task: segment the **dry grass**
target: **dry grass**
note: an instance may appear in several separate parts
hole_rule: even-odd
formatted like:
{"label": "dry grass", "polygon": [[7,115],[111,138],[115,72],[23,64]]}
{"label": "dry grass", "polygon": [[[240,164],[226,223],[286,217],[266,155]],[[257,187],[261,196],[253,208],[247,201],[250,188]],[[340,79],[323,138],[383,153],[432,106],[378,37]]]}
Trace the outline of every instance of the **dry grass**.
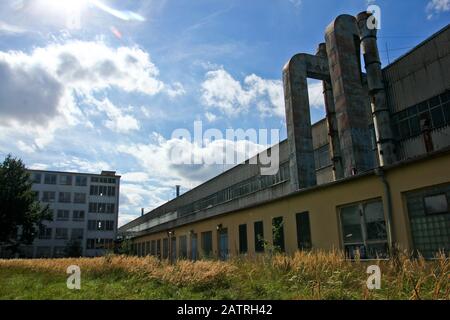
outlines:
{"label": "dry grass", "polygon": [[[191,288],[196,292],[203,292],[205,298],[274,299],[449,299],[450,261],[443,254],[430,261],[426,261],[422,258],[413,259],[405,253],[398,254],[392,259],[367,262],[346,260],[340,252],[299,252],[292,256],[281,255],[234,258],[227,262],[213,261],[179,261],[173,265],[152,257],[110,256],[99,258],[25,260],[0,260],[0,270],[23,270],[34,273],[65,274],[68,265],[78,265],[85,276],[98,277],[116,277],[116,281],[128,277],[151,280],[180,288]],[[368,276],[367,265],[378,264],[382,274],[382,290],[368,290],[366,284]]]}

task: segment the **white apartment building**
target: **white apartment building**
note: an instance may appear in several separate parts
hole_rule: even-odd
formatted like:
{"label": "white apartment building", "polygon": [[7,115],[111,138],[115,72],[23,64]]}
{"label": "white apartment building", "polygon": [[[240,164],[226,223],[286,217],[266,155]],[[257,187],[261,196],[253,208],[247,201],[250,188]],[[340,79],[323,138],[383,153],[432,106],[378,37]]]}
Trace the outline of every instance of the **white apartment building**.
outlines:
{"label": "white apartment building", "polygon": [[29,170],[33,184],[32,188],[42,205],[48,204],[53,215],[53,221],[45,221],[37,237],[31,246],[27,246],[23,251],[24,256],[37,258],[52,257],[65,257],[69,244],[78,243],[83,256],[96,256],[103,255],[108,249],[112,249],[117,232],[120,178],[114,171],[103,171],[99,174],[93,174],[36,170]]}

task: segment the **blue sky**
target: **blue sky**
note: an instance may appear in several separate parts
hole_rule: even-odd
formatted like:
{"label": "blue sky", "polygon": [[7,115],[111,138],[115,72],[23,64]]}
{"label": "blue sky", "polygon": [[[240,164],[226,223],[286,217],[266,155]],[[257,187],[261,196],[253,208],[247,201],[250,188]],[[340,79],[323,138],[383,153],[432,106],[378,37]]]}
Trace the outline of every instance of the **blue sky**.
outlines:
{"label": "blue sky", "polygon": [[[0,5],[0,76],[2,83],[0,90],[0,158],[10,153],[23,159],[29,167],[56,170],[98,172],[103,169],[117,170],[122,176],[120,219],[122,224],[138,215],[141,207],[151,209],[174,197],[175,184],[181,184],[184,192],[222,171],[224,167],[190,166],[173,166],[167,154],[172,146],[183,143],[170,136],[177,127],[193,130],[193,121],[200,120],[205,128],[280,129],[281,140],[286,137],[281,79],[281,69],[290,57],[299,52],[314,53],[318,43],[323,42],[325,27],[340,13],[356,14],[366,9],[369,3],[380,5],[382,16],[379,43],[383,62],[391,61],[446,25],[450,17],[450,0],[444,0],[339,0],[160,0],[156,1],[70,0],[4,0]],[[312,120],[316,121],[324,117],[320,85],[312,80],[310,88]],[[198,153],[215,152],[211,147],[195,148]],[[255,150],[264,146],[252,145]]]}

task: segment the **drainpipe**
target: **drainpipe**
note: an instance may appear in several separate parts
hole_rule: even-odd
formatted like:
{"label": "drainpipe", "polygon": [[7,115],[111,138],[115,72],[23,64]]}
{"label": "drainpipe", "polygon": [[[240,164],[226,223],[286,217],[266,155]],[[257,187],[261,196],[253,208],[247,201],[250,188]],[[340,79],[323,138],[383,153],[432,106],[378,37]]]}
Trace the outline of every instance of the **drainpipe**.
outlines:
{"label": "drainpipe", "polygon": [[389,253],[392,255],[394,247],[393,233],[392,228],[392,211],[393,213],[392,204],[392,200],[390,184],[386,178],[383,168],[379,167],[375,169],[375,173],[380,179],[383,185],[384,193],[387,203],[387,217],[386,226],[388,242]]}

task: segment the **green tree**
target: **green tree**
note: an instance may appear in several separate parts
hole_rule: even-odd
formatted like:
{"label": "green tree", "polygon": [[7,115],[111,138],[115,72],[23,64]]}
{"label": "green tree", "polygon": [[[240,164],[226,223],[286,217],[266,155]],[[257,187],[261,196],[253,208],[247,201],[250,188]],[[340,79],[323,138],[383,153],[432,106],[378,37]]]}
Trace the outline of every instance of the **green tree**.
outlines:
{"label": "green tree", "polygon": [[20,244],[31,244],[37,235],[39,228],[44,220],[53,220],[48,206],[42,207],[31,188],[32,184],[29,173],[26,170],[25,166],[21,160],[8,155],[4,161],[0,166],[0,243],[9,245],[11,250],[15,252]]}

